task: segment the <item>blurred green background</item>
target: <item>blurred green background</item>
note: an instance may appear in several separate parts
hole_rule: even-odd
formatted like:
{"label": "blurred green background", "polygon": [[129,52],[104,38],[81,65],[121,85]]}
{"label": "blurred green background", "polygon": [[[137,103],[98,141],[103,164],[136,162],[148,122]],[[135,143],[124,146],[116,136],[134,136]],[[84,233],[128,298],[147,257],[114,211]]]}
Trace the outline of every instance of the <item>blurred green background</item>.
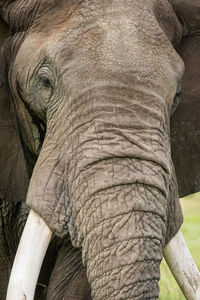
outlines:
{"label": "blurred green background", "polygon": [[[199,270],[200,270],[200,192],[195,194],[191,195],[181,199],[182,206],[184,218],[184,222],[181,228],[183,234],[188,247]],[[159,300],[185,300],[185,298],[176,282],[171,273],[164,259],[161,265],[161,279],[159,284],[160,288],[160,295]]]}

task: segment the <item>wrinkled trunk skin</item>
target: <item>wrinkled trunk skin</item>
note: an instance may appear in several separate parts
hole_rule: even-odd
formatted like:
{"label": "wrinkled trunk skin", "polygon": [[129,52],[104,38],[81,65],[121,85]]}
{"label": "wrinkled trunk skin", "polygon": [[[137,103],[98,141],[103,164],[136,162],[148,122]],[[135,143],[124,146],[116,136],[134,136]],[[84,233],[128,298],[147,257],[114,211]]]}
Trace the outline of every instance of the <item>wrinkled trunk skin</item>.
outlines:
{"label": "wrinkled trunk skin", "polygon": [[[119,299],[157,299],[159,293],[158,282],[160,274],[159,267],[162,256],[162,248],[168,238],[166,228],[170,211],[170,201],[174,203],[177,197],[176,189],[172,194],[174,199],[170,200],[170,186],[172,182],[172,170],[170,154],[167,116],[164,106],[144,95],[142,105],[137,99],[127,98],[124,102],[120,97],[121,90],[116,88],[117,93],[112,92],[112,96],[107,92],[100,96],[96,94],[92,98],[85,95],[82,106],[74,101],[67,119],[63,115],[64,107],[55,113],[54,118],[57,122],[49,122],[46,138],[32,177],[27,200],[29,205],[37,212],[58,235],[63,236],[69,231],[73,245],[77,247],[82,247],[83,257],[83,262],[87,267],[87,274],[92,290],[92,296],[94,300]],[[174,234],[179,228],[181,221],[181,216],[177,223],[170,235]],[[151,101],[151,110],[148,106]]]}
{"label": "wrinkled trunk skin", "polygon": [[[86,237],[83,243],[83,260],[87,265],[87,272],[89,280],[92,284],[93,299],[157,299],[159,293],[158,282],[160,274],[159,267],[162,257],[163,236],[165,236],[165,225],[161,217],[155,213],[147,212],[134,211],[134,202],[132,195],[137,194],[137,201],[146,202],[147,206],[153,195],[163,196],[155,190],[148,189],[143,196],[144,187],[140,186],[126,186],[122,188],[116,188],[115,191],[111,190],[97,194],[102,205],[99,209],[104,212],[103,220],[99,221],[94,217],[98,214],[98,209],[90,219],[91,219]],[[119,205],[115,202],[118,202],[125,207],[121,216],[115,207]]]}
{"label": "wrinkled trunk skin", "polygon": [[[87,170],[87,175],[83,174],[87,179],[93,177],[89,182],[90,187],[93,191],[93,194],[87,198],[87,201],[77,214],[76,220],[79,236],[78,244],[81,243],[83,250],[83,263],[87,265],[87,275],[91,286],[93,299],[157,299],[159,293],[158,282],[160,274],[159,268],[162,257],[162,248],[165,242],[166,230],[166,198],[163,194],[157,187],[153,186],[155,181],[159,181],[159,173],[163,173],[162,169],[151,163],[134,159],[113,158],[110,163],[104,161],[98,163],[98,172],[93,171],[97,169],[97,165]],[[144,180],[145,173],[151,178],[151,182],[145,183],[138,182]],[[84,201],[84,189],[80,197],[80,202]],[[104,180],[104,174],[108,174]],[[108,177],[112,183],[108,182]],[[109,187],[109,183],[113,186]]]}

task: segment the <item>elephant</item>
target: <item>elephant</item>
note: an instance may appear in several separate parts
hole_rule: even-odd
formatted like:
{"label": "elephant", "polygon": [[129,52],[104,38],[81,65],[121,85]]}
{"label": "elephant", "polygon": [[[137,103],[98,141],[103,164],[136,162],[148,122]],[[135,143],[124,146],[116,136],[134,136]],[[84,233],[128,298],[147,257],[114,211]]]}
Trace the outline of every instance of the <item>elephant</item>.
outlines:
{"label": "elephant", "polygon": [[[11,269],[13,264],[7,299],[11,300],[34,299],[34,285],[37,283],[35,299],[59,300],[158,299],[159,293],[160,265],[164,251],[174,270],[173,258],[168,257],[168,247],[178,234],[183,221],[179,197],[200,191],[200,122],[198,114],[200,103],[200,95],[198,83],[200,72],[199,52],[200,48],[200,0],[69,0],[0,0],[0,7],[0,90],[0,160],[1,164],[0,177],[0,237],[0,298],[4,299]],[[199,275],[197,269],[193,279],[187,279],[192,282],[192,299],[200,299]],[[180,284],[186,297],[190,297],[183,284]],[[38,279],[39,268],[44,262]],[[16,250],[16,259],[13,265]]]}

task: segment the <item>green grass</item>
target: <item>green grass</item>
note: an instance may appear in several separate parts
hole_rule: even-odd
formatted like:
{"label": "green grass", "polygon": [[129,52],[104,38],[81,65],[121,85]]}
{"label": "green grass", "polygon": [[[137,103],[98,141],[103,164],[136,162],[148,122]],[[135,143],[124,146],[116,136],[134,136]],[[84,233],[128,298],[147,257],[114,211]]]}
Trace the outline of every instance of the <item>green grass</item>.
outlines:
{"label": "green grass", "polygon": [[[196,193],[198,194],[191,195],[182,199],[181,200],[184,218],[184,222],[181,228],[183,234],[189,249],[194,259],[197,266],[200,271],[200,193]],[[170,271],[164,259],[161,265],[161,279],[159,284],[160,286],[160,295],[159,300],[185,300],[185,298],[177,284]]]}

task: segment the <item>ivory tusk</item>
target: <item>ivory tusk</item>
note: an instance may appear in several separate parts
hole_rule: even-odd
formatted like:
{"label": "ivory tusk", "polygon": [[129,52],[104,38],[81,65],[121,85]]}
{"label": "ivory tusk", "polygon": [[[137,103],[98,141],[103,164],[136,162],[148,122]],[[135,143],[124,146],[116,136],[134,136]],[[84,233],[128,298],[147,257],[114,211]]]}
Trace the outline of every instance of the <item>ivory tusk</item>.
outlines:
{"label": "ivory tusk", "polygon": [[187,300],[200,300],[200,274],[198,270],[188,249],[181,232],[179,231],[165,247],[163,251],[165,259],[171,271],[182,291],[185,296]]}
{"label": "ivory tusk", "polygon": [[49,228],[43,220],[36,213],[31,210],[28,217],[17,251],[12,269],[8,287],[7,296],[6,300],[34,300],[34,294],[37,281],[43,260],[51,238],[52,233]]}

